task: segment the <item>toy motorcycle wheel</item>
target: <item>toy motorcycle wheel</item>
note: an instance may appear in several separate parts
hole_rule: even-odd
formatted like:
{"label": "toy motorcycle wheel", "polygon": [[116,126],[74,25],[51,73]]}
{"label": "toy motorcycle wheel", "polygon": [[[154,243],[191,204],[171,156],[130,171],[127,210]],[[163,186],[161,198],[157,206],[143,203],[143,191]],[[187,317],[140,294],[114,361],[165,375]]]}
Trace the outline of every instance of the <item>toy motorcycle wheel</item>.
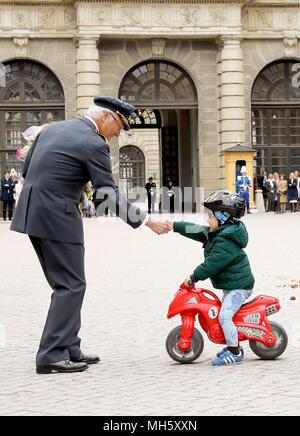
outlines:
{"label": "toy motorcycle wheel", "polygon": [[171,358],[177,362],[182,363],[190,363],[198,358],[201,354],[203,350],[204,346],[204,341],[202,336],[200,332],[195,328],[193,330],[193,334],[191,338],[191,346],[189,350],[183,351],[178,348],[178,341],[180,340],[181,332],[181,325],[172,330],[169,334],[166,340],[166,348],[168,353]]}
{"label": "toy motorcycle wheel", "polygon": [[276,342],[273,347],[269,347],[258,341],[252,340],[249,341],[249,345],[252,351],[258,356],[264,360],[272,360],[280,356],[285,350],[287,346],[288,342],[288,337],[283,327],[279,324],[275,322],[270,321],[270,323],[273,335],[275,336]]}

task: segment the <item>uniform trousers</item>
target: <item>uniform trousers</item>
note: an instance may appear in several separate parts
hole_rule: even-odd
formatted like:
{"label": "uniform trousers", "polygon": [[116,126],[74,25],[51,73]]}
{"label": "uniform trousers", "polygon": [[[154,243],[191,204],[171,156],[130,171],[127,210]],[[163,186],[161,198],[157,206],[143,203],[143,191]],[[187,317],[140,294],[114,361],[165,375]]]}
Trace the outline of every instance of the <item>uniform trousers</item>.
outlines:
{"label": "uniform trousers", "polygon": [[151,193],[149,192],[147,193],[148,203],[148,213],[155,212],[155,195],[151,195]]}
{"label": "uniform trousers", "polygon": [[13,213],[13,209],[14,201],[3,201],[3,219],[6,219],[7,215],[7,207],[8,209],[8,215],[9,219],[12,219]]}
{"label": "uniform trousers", "polygon": [[42,365],[54,363],[64,360],[72,360],[71,358],[79,355],[81,351],[79,346],[81,341],[78,335],[81,325],[81,318],[80,313],[86,287],[85,273],[84,268],[84,245],[82,244],[61,242],[29,236],[32,244],[36,252],[46,278],[53,291],[51,298],[51,302],[36,358],[36,365]]}

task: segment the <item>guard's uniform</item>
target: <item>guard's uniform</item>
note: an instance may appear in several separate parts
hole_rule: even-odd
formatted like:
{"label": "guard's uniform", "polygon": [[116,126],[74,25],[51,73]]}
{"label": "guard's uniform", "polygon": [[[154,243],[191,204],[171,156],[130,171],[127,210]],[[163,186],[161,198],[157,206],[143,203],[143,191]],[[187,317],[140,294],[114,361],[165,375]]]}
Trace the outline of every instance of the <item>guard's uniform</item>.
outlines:
{"label": "guard's uniform", "polygon": [[251,187],[252,186],[251,179],[249,176],[242,176],[242,175],[237,177],[236,188],[236,192],[243,198],[244,198],[247,204],[247,209],[249,212],[249,208],[250,194],[249,187]]}
{"label": "guard's uniform", "polygon": [[109,207],[134,228],[139,227],[146,217],[145,213],[131,204],[123,197],[114,181],[111,168],[110,151],[106,138],[99,134],[90,120],[84,116],[73,120],[54,123],[42,130],[29,151],[24,168],[25,182],[22,189],[11,227],[14,231],[28,234],[42,266],[46,278],[53,291],[52,300],[37,356],[37,365],[43,365],[67,360],[80,354],[80,339],[78,335],[80,327],[80,312],[86,286],[84,267],[84,240],[82,218],[77,206],[80,200],[81,190],[90,179],[95,189],[104,188],[109,195]]}

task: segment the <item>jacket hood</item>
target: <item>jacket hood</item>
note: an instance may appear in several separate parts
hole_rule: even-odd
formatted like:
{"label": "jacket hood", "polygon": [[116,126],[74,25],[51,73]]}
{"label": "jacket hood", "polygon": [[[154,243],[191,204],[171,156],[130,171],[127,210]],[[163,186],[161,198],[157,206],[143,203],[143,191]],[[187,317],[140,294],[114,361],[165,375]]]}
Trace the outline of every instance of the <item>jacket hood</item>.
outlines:
{"label": "jacket hood", "polygon": [[213,233],[232,240],[236,243],[242,248],[246,247],[248,243],[248,233],[244,224],[242,221],[238,221],[236,224],[224,225],[218,227]]}

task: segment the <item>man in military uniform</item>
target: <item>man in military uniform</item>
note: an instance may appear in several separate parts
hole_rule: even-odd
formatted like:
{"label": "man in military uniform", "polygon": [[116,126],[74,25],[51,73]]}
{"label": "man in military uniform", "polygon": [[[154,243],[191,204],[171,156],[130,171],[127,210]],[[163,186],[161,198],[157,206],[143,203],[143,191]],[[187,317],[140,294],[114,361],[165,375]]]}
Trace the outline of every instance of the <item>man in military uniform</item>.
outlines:
{"label": "man in military uniform", "polygon": [[114,136],[118,137],[122,129],[129,130],[129,119],[135,108],[129,104],[113,97],[94,97],[94,103],[84,116],[71,120],[52,123],[40,132],[32,145],[25,162],[23,176],[25,180],[11,227],[14,231],[28,234],[42,267],[45,276],[53,291],[51,303],[36,359],[36,373],[65,372],[74,372],[86,370],[89,364],[96,363],[101,359],[96,355],[85,355],[81,350],[78,333],[81,325],[80,313],[86,286],[84,267],[84,244],[82,219],[78,205],[83,187],[90,179],[95,189],[102,190],[109,200],[109,207],[116,210],[117,214],[133,228],[145,225],[158,234],[167,232],[170,228],[167,222],[152,219],[122,196],[113,179],[108,141]]}

